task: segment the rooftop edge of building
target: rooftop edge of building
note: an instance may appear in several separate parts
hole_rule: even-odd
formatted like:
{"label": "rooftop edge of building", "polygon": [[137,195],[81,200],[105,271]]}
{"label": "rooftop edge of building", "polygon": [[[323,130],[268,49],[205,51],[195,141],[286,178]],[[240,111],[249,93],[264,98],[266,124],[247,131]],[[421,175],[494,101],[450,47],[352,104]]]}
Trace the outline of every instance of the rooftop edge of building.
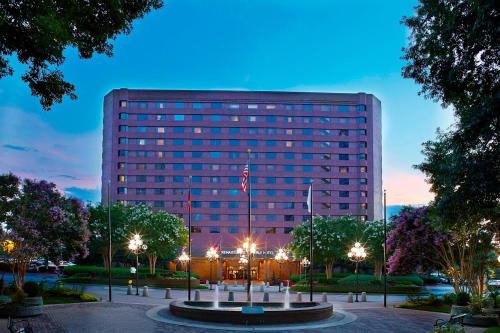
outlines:
{"label": "rooftop edge of building", "polygon": [[330,102],[354,102],[365,103],[366,99],[375,98],[380,104],[380,100],[375,95],[363,92],[352,93],[314,92],[288,91],[276,91],[230,90],[202,90],[196,89],[192,90],[174,89],[138,89],[118,88],[110,91],[106,96],[117,94],[121,98],[128,100],[146,100],[177,99],[185,101],[212,101],[214,100],[227,101],[237,100],[241,102],[286,102],[295,101],[299,102],[304,101],[315,103]]}

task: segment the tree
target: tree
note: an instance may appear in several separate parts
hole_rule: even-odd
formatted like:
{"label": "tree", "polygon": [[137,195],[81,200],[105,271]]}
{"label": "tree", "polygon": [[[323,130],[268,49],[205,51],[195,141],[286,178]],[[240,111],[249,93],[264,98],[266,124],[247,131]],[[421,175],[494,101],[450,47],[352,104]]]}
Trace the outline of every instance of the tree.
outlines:
{"label": "tree", "polygon": [[397,216],[393,217],[394,229],[389,233],[387,243],[387,249],[391,254],[388,260],[388,273],[394,275],[406,275],[414,272],[423,273],[428,272],[432,267],[436,267],[439,262],[439,255],[433,243],[437,237],[437,233],[431,225],[427,207],[416,208],[408,207],[404,207]]}
{"label": "tree", "polygon": [[1,1],[0,6],[0,79],[13,74],[13,69],[9,64],[8,57],[15,54],[20,62],[28,67],[21,79],[29,85],[33,96],[39,96],[41,105],[45,109],[49,109],[55,102],[60,103],[65,95],[75,100],[74,86],[65,80],[62,72],[57,68],[65,62],[64,50],[69,47],[77,48],[80,58],[89,59],[95,53],[111,56],[113,48],[109,40],[115,40],[118,35],[123,33],[128,34],[132,29],[132,23],[136,18],[141,18],[153,9],[159,9],[162,5],[162,0],[110,1],[69,1],[47,0],[24,0],[22,1]]}
{"label": "tree", "polygon": [[4,249],[7,239],[13,243],[12,249],[8,251],[13,260],[12,268],[16,287],[22,287],[27,267],[30,261],[38,257],[44,257],[58,263],[61,260],[72,260],[78,256],[86,257],[87,253],[86,243],[88,239],[87,218],[87,213],[80,201],[76,199],[67,199],[58,191],[53,183],[25,179],[22,184],[22,188],[14,198],[8,201],[12,211],[6,215],[4,241]]}
{"label": "tree", "polygon": [[15,199],[20,194],[19,188],[20,182],[19,178],[11,173],[8,174],[0,175],[0,222],[6,221],[6,220],[13,212],[14,208],[13,203],[14,203],[13,199]]}
{"label": "tree", "polygon": [[[109,258],[109,234],[108,221],[109,207],[101,204],[96,206],[88,205],[87,208],[89,212],[89,221],[90,239],[89,246],[92,252],[101,254],[105,269],[108,270],[111,265]],[[129,222],[127,216],[127,207],[119,203],[111,204],[112,240],[112,247],[111,260],[117,251],[123,248],[126,244],[127,239],[129,235]]]}
{"label": "tree", "polygon": [[[384,220],[379,220],[377,221],[366,221],[363,225],[363,239],[366,245],[368,254],[368,259],[373,261],[374,265],[374,274],[377,278],[381,279],[383,269],[384,261]],[[387,227],[389,233],[390,232],[392,224],[389,224]]]}
{"label": "tree", "polygon": [[439,131],[436,140],[424,143],[425,161],[417,166],[427,177],[431,185],[431,190],[436,194],[435,205],[441,218],[441,222],[449,225],[460,223],[465,219],[486,222],[495,226],[497,235],[500,218],[500,210],[498,204],[500,197],[500,149],[499,141],[500,57],[498,20],[499,14],[497,2],[493,0],[474,1],[460,0],[421,0],[414,17],[403,17],[403,22],[410,30],[409,46],[405,49],[403,58],[407,63],[403,70],[404,77],[413,79],[422,86],[421,93],[430,98],[454,109],[457,123],[447,133]]}
{"label": "tree", "polygon": [[[314,249],[314,262],[321,263],[325,266],[326,277],[331,279],[334,264],[338,259],[346,257],[348,250],[359,234],[361,224],[353,218],[349,216],[345,216],[337,218],[316,216],[314,219],[313,229]],[[292,230],[292,240],[290,247],[296,257],[309,257],[309,246],[310,242],[309,221],[297,226]]]}
{"label": "tree", "polygon": [[150,273],[155,275],[156,263],[158,258],[165,259],[172,259],[177,252],[178,248],[187,243],[187,230],[184,225],[184,221],[175,215],[162,211],[154,212],[148,205],[140,204],[130,208],[128,214],[131,231],[141,233],[144,242],[147,246],[146,255],[148,259]]}

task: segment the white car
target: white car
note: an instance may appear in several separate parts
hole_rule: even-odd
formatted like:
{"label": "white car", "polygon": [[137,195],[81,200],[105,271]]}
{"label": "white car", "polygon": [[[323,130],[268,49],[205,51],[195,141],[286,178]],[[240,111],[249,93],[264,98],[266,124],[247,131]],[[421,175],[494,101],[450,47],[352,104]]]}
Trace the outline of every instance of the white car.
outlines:
{"label": "white car", "polygon": [[72,263],[74,262],[64,261],[60,261],[58,266],[59,268],[63,268],[69,266],[74,266],[77,264]]}
{"label": "white car", "polygon": [[500,287],[500,279],[491,279],[493,280],[488,280],[487,285],[489,286],[493,286]]}

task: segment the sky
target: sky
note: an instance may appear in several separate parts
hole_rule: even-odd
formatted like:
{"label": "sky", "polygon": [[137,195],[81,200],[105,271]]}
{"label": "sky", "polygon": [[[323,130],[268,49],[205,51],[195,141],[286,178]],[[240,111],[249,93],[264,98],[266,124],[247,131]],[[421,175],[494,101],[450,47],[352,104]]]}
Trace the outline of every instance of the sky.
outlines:
{"label": "sky", "polygon": [[42,110],[38,101],[20,79],[25,69],[13,55],[10,59],[15,71],[14,75],[0,80],[0,173],[12,172],[23,177],[50,180],[66,193],[86,200],[99,201],[102,145],[102,107],[104,95],[114,88],[262,90],[372,93],[382,101],[383,153],[383,185],[387,190],[388,205],[424,204],[433,198],[423,174],[412,167],[422,161],[421,143],[435,137],[436,127],[447,128],[453,121],[452,112],[418,95],[419,87],[411,80],[401,78],[402,48],[406,45],[409,31],[399,23],[404,15],[412,15],[416,1],[334,0],[170,0],[162,8],[133,23],[133,31],[128,35],[121,35],[115,40],[113,57],[98,55],[89,60],[80,59],[74,49],[65,50],[66,62],[61,68],[67,80],[75,85],[78,98],[75,102],[68,98],[48,112]]}

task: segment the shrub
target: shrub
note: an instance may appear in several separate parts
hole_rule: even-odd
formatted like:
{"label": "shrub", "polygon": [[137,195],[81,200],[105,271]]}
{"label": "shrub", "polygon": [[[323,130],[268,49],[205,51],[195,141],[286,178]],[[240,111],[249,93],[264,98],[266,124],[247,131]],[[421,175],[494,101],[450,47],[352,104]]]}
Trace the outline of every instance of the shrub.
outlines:
{"label": "shrub", "polygon": [[93,295],[85,293],[84,293],[80,295],[80,299],[84,302],[93,302],[97,301],[97,297]]}
{"label": "shrub", "polygon": [[460,292],[456,294],[456,305],[461,306],[466,306],[470,303],[471,299],[469,294],[466,292]]}
{"label": "shrub", "polygon": [[448,293],[443,295],[443,301],[444,303],[449,305],[454,304],[456,304],[456,295],[453,293]]}
{"label": "shrub", "polygon": [[462,326],[458,325],[443,325],[445,326],[437,327],[436,327],[427,333],[463,333],[466,331],[465,330]]}
{"label": "shrub", "polygon": [[406,275],[404,276],[388,276],[387,279],[388,282],[395,282],[396,285],[405,284],[403,285],[408,285],[412,284],[418,286],[423,286],[424,284],[424,280],[423,282],[422,278],[417,275]]}
{"label": "shrub", "polygon": [[36,297],[41,295],[42,293],[42,289],[38,283],[31,281],[26,281],[23,286],[23,290],[27,295],[29,297]]}

